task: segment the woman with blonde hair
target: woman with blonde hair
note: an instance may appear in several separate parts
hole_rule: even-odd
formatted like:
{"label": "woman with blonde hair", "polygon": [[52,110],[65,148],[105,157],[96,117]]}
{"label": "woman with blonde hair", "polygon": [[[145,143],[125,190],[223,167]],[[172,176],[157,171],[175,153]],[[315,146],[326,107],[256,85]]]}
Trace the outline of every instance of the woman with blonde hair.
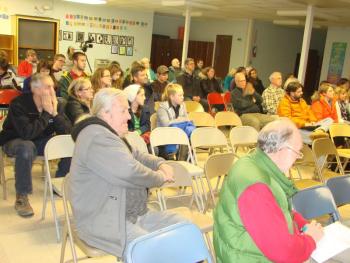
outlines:
{"label": "woman with blonde hair", "polygon": [[124,75],[122,70],[119,66],[115,64],[111,64],[108,68],[109,72],[110,70],[111,79],[112,77],[111,87],[119,89],[123,89],[123,81],[124,83],[123,75]]}
{"label": "woman with blonde hair", "polygon": [[350,123],[350,111],[349,96],[348,91],[346,87],[338,87],[335,89],[335,93],[337,97],[336,108],[338,120],[339,123]]}
{"label": "woman with blonde hair", "polygon": [[328,83],[322,83],[319,87],[318,91],[315,91],[312,97],[311,96],[312,103],[311,108],[318,121],[330,118],[334,121],[332,122],[338,122],[338,118],[335,103],[336,105],[336,100],[334,97],[334,88],[332,84]]}
{"label": "woman with blonde hair", "polygon": [[112,84],[112,80],[110,71],[106,68],[97,68],[91,78],[91,81],[94,92],[97,93],[100,89],[105,88],[110,88]]}
{"label": "woman with blonde hair", "polygon": [[80,78],[73,80],[68,89],[68,98],[67,103],[65,108],[65,112],[67,116],[73,124],[84,115],[89,114],[91,109],[94,92],[92,88],[92,84],[88,78]]}

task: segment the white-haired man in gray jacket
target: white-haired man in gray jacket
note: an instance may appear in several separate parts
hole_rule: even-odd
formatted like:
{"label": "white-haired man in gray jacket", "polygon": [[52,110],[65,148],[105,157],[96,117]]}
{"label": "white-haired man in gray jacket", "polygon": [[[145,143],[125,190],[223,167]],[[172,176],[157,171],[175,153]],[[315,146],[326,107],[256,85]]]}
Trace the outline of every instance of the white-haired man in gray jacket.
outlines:
{"label": "white-haired man in gray jacket", "polygon": [[163,159],[148,154],[144,154],[131,147],[124,138],[128,130],[127,122],[130,118],[128,101],[124,92],[117,89],[107,88],[99,91],[94,98],[92,110],[92,116],[79,122],[73,130],[72,136],[76,143],[75,150],[68,180],[68,197],[71,202],[78,234],[86,243],[122,258],[126,245],[132,240],[140,236],[164,227],[185,220],[176,214],[164,211],[152,211],[147,208],[148,188],[159,187],[164,183],[173,181],[173,169],[165,163]]}

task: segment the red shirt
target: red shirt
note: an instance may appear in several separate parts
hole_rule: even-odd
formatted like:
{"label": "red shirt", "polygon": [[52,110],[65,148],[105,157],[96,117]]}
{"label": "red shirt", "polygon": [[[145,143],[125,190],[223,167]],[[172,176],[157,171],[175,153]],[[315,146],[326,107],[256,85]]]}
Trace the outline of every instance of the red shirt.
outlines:
{"label": "red shirt", "polygon": [[78,75],[73,71],[71,69],[70,74],[73,80],[78,78],[81,77],[87,77],[87,76],[84,71],[81,75]]}
{"label": "red shirt", "polygon": [[297,212],[293,212],[293,220],[295,225],[294,230],[294,234],[289,234],[287,223],[282,211],[268,186],[262,183],[256,183],[247,188],[240,196],[238,202],[238,206],[243,225],[257,246],[268,259],[274,262],[293,263],[300,263],[309,259],[313,251],[316,247],[316,243],[311,236],[303,234],[300,229],[308,222]]}
{"label": "red shirt", "polygon": [[33,65],[26,60],[22,61],[18,66],[18,70],[17,68],[18,74],[18,75],[24,77],[28,77],[32,75]]}

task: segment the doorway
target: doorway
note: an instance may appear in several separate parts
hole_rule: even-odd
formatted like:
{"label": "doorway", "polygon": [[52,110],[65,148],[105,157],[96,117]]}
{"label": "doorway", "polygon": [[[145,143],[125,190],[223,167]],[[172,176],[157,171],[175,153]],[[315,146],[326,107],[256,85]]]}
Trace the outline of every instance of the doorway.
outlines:
{"label": "doorway", "polygon": [[217,35],[216,38],[215,52],[214,59],[214,67],[216,74],[216,76],[222,79],[227,75],[229,70],[230,58],[232,42],[232,36],[230,35]]}

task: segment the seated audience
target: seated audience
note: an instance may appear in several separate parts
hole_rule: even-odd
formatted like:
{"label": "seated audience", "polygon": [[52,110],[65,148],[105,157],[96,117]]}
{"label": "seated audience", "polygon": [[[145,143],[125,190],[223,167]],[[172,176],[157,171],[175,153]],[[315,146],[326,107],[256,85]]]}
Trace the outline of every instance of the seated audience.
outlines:
{"label": "seated audience", "polygon": [[112,84],[112,80],[110,71],[106,68],[97,68],[91,77],[92,89],[93,87],[94,93],[96,93],[101,89],[106,88],[110,88]]}
{"label": "seated audience", "polygon": [[74,47],[70,46],[69,46],[66,53],[67,58],[65,62],[65,65],[63,67],[63,71],[66,72],[70,72],[72,69],[74,64],[73,61],[73,56],[75,52],[76,52]]}
{"label": "seated audience", "polygon": [[54,57],[54,59],[52,67],[52,71],[53,75],[58,83],[63,73],[63,68],[65,64],[66,59],[64,55],[62,54],[56,54]]}
{"label": "seated audience", "polygon": [[[278,107],[277,112],[280,117],[286,117],[295,123],[297,127],[302,129],[300,131],[302,135],[304,143],[308,144],[312,143],[311,139],[326,136],[323,131],[328,131],[329,127],[333,122],[330,118],[317,122],[317,119],[314,114],[310,107],[302,97],[303,93],[303,86],[298,82],[290,82],[287,87],[285,96],[282,98]],[[311,132],[307,127],[311,126],[309,128],[315,127],[314,133],[311,128]],[[317,128],[316,126],[321,126]]]}
{"label": "seated audience", "polygon": [[231,69],[227,76],[225,77],[223,87],[224,92],[225,92],[230,90],[230,85],[234,78],[235,72],[236,74],[236,70],[235,68],[231,68]]}
{"label": "seated audience", "polygon": [[[23,217],[33,216],[34,213],[27,196],[33,192],[32,185],[31,172],[33,161],[37,155],[43,155],[45,145],[50,138],[57,134],[66,134],[70,132],[71,124],[69,120],[64,114],[63,105],[57,100],[53,86],[53,81],[50,76],[39,73],[33,76],[31,83],[31,93],[23,94],[14,99],[9,106],[9,112],[3,124],[3,129],[0,133],[0,144],[7,155],[15,158],[15,181],[16,195],[15,208],[18,214]],[[69,169],[70,158],[66,158],[59,161],[56,177],[65,176]]]}
{"label": "seated audience", "polygon": [[87,76],[84,71],[86,66],[87,61],[85,53],[81,52],[76,52],[72,55],[73,65],[71,69],[72,70],[63,73],[60,80],[58,84],[60,96],[66,99],[68,98],[68,88],[71,82],[75,79],[82,77],[87,77]]}
{"label": "seated audience", "polygon": [[154,72],[151,67],[150,62],[148,58],[144,58],[140,60],[141,65],[145,68],[146,73],[148,81],[148,83],[152,83],[155,79],[156,81],[156,76]]}
{"label": "seated audience", "polygon": [[315,91],[312,97],[311,96],[312,102],[311,108],[318,122],[319,121],[328,118],[332,118],[334,122],[338,122],[338,118],[336,108],[336,100],[334,97],[334,89],[332,85],[328,83],[325,83],[319,87],[318,91]]}
{"label": "seated audience", "polygon": [[173,83],[176,82],[177,77],[180,75],[181,75],[182,71],[181,69],[180,62],[177,58],[173,58],[171,62],[171,66],[169,68],[169,75],[168,80]]}
{"label": "seated audience", "polygon": [[257,93],[262,94],[265,89],[265,88],[261,80],[258,76],[257,71],[255,68],[251,68],[248,72],[247,74],[247,78],[248,82],[252,83],[254,88],[255,89]]}
{"label": "seated audience", "polygon": [[208,67],[203,70],[203,73],[205,77],[205,78],[200,81],[200,87],[201,95],[202,99],[207,99],[208,94],[214,92],[218,93],[222,93],[222,89],[221,89],[219,81],[215,78],[215,72],[214,68],[210,67]]}
{"label": "seated audience", "polygon": [[149,144],[149,137],[151,128],[150,117],[150,112],[148,108],[144,106],[145,98],[145,92],[143,88],[138,84],[132,84],[124,89],[128,99],[130,107],[129,112],[131,117],[128,121],[128,131],[136,131],[140,135],[141,135],[146,143]]}
{"label": "seated audience", "polygon": [[[240,68],[239,66],[236,70],[236,73],[235,74],[239,73],[243,73],[245,76],[247,80],[247,73],[246,68],[241,66]],[[229,92],[230,91],[232,91],[235,87],[236,83],[234,79],[236,77],[234,76],[230,84]],[[261,95],[260,93],[259,95]]]}
{"label": "seated audience", "polygon": [[65,107],[65,111],[66,115],[70,120],[73,125],[84,115],[90,114],[94,92],[90,80],[87,78],[79,78],[74,80],[73,80],[68,89],[68,99]]}
{"label": "seated audience", "polygon": [[[132,68],[139,67],[143,67],[139,61],[133,61],[129,69],[128,67],[125,72],[125,76],[123,84],[123,88],[127,87],[128,86],[133,83],[133,78],[131,74],[131,72]],[[148,83],[148,79],[147,79],[147,83]],[[147,75],[146,77],[147,78]]]}
{"label": "seated audience", "polygon": [[194,75],[199,78],[200,73],[202,72],[204,63],[202,59],[198,59],[196,65],[195,69],[194,70]]}
{"label": "seated audience", "polygon": [[11,71],[9,69],[10,66],[6,57],[0,56],[0,88],[14,88],[19,89],[18,85],[15,78],[16,78],[15,74]]}
{"label": "seated audience", "polygon": [[157,68],[157,78],[153,83],[152,81],[151,86],[153,93],[154,97],[154,101],[161,101],[161,97],[163,93],[165,88],[169,82],[168,83],[168,78],[169,70],[167,66],[163,65],[162,65]]}
{"label": "seated audience", "polygon": [[263,102],[262,103],[263,111],[269,115],[273,115],[277,114],[277,108],[281,99],[284,97],[285,92],[282,88],[282,76],[280,72],[274,72],[270,75],[269,79],[271,83],[270,84],[263,92],[262,95]]}
{"label": "seated audience", "polygon": [[283,89],[286,90],[286,89],[289,84],[289,83],[294,82],[300,83],[300,81],[296,78],[293,76],[291,76],[287,78],[283,86]]}
{"label": "seated audience", "polygon": [[272,116],[261,113],[261,107],[262,99],[260,95],[256,92],[251,84],[247,85],[245,73],[239,72],[235,74],[234,82],[235,80],[235,87],[231,93],[231,100],[234,110],[240,117],[242,121],[243,125],[252,126],[258,131],[263,127],[269,122],[276,119]]}
{"label": "seated audience", "polygon": [[114,88],[121,89],[123,89],[123,81],[124,81],[123,77],[124,75],[122,70],[119,66],[115,64],[111,64],[108,68],[108,69],[110,72],[112,80],[111,86]]}
{"label": "seated audience", "polygon": [[125,93],[119,89],[107,88],[99,91],[95,96],[92,109],[92,117],[83,120],[74,127],[72,134],[75,144],[75,149],[69,176],[67,181],[68,197],[71,202],[78,236],[89,245],[97,248],[119,257],[123,256],[129,243],[136,238],[175,223],[183,221],[182,217],[168,211],[153,211],[147,207],[148,195],[148,189],[161,186],[164,182],[173,182],[173,170],[160,158],[147,154],[142,153],[130,146],[124,137],[128,133],[129,105]]}
{"label": "seated audience", "polygon": [[338,122],[341,123],[350,123],[350,112],[349,95],[347,89],[344,87],[337,87],[335,91],[337,98],[336,106]]}
{"label": "seated audience", "polygon": [[28,49],[26,52],[26,59],[20,62],[17,69],[18,75],[18,76],[23,77],[28,77],[32,75],[32,74],[36,72],[37,55],[35,51],[31,49]]}
{"label": "seated audience", "polygon": [[291,208],[290,199],[297,191],[293,183],[285,176],[296,160],[302,157],[301,151],[303,144],[299,131],[291,121],[284,119],[269,123],[259,132],[257,149],[252,153],[234,163],[222,187],[218,203],[214,211],[214,244],[217,262],[306,262],[316,248],[316,244],[324,235],[322,225],[313,221],[309,222]]}
{"label": "seated audience", "polygon": [[[54,88],[56,91],[56,81],[52,75],[51,72],[51,66],[48,61],[44,60],[40,60],[37,66],[37,72],[35,73],[41,73],[52,77],[54,82]],[[31,83],[32,76],[30,76],[23,80],[23,87],[22,89],[23,93],[30,93],[31,91],[30,83]]]}
{"label": "seated audience", "polygon": [[349,79],[345,78],[340,78],[338,82],[337,81],[337,86],[340,87],[344,87],[348,92],[349,90]]}

